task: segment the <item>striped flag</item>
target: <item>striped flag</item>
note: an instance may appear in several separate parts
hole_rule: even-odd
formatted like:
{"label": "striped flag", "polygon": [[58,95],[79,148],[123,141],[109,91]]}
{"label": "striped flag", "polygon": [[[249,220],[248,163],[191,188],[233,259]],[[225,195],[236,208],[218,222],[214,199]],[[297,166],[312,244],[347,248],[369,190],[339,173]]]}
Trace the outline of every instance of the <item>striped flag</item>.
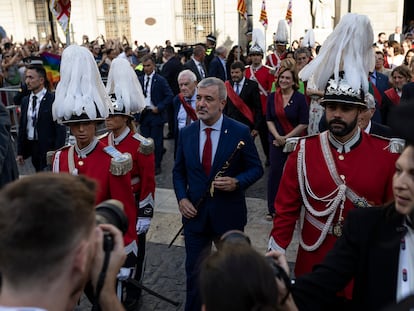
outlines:
{"label": "striped flag", "polygon": [[237,9],[238,13],[240,14],[243,19],[247,19],[247,12],[246,1],[244,0],[238,0]]}
{"label": "striped flag", "polygon": [[285,19],[290,26],[292,23],[292,0],[289,0],[289,2],[287,10]]}
{"label": "striped flag", "polygon": [[260,14],[259,22],[261,22],[265,29],[267,29],[268,23],[268,21],[266,9],[265,0],[262,1],[262,6]]}
{"label": "striped flag", "polygon": [[69,26],[71,7],[71,1],[69,0],[50,0],[50,4],[49,6],[52,13],[56,18],[58,22],[61,26],[65,34],[67,34],[69,30]]}

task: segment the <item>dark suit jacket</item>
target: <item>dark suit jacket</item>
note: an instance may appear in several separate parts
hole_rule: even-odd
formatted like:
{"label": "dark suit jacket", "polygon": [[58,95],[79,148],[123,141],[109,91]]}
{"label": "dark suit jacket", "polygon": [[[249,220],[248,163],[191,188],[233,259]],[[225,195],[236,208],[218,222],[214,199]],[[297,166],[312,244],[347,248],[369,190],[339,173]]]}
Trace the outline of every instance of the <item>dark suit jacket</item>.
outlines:
{"label": "dark suit jacket", "polygon": [[414,82],[410,82],[406,84],[405,84],[402,89],[402,93],[401,97],[400,102],[401,103],[414,99]]}
{"label": "dark suit jacket", "polygon": [[[173,94],[171,89],[166,79],[159,74],[155,73],[152,79],[151,84],[151,98],[152,104],[158,108],[159,112],[156,114],[149,111],[144,110],[140,115],[139,119],[141,124],[146,125],[157,125],[165,123],[167,120],[166,110],[168,106],[172,104]],[[143,89],[144,89],[144,79],[147,75],[137,76],[140,82]]]}
{"label": "dark suit jacket", "polygon": [[[56,150],[64,145],[66,137],[66,127],[58,124],[53,120],[52,111],[52,106],[55,97],[53,93],[46,92],[40,103],[37,119],[36,130],[37,128],[39,150],[43,159],[45,159],[45,165],[46,163],[46,153],[49,151]],[[28,120],[27,117],[27,113],[29,105],[29,100],[30,96],[26,96],[22,100],[18,140],[18,155],[23,155],[24,158],[31,156],[27,148],[27,133],[26,129]]]}
{"label": "dark suit jacket", "polygon": [[19,177],[19,174],[16,162],[12,143],[10,133],[11,122],[9,113],[6,109],[4,105],[0,102],[0,189],[6,184],[13,181]]}
{"label": "dark suit jacket", "polygon": [[175,163],[173,171],[173,181],[175,193],[178,201],[186,197],[195,205],[201,199],[210,187],[211,182],[217,173],[235,150],[240,141],[244,141],[245,146],[238,151],[231,162],[229,168],[224,175],[237,178],[240,183],[239,189],[229,192],[215,190],[213,197],[207,196],[199,207],[197,216],[186,223],[185,231],[202,232],[207,229],[211,229],[218,236],[231,229],[243,230],[247,220],[247,213],[245,195],[245,190],[263,175],[263,169],[254,143],[249,130],[245,125],[224,116],[218,145],[211,171],[210,176],[206,176],[200,160],[199,141],[200,121],[195,122],[180,130]]}
{"label": "dark suit jacket", "polygon": [[[243,85],[242,89],[239,95],[240,97],[250,109],[253,113],[254,117],[254,124],[251,124],[249,120],[241,113],[231,101],[229,97],[227,97],[227,103],[224,109],[224,113],[228,116],[243,123],[247,125],[252,129],[258,130],[263,117],[259,90],[257,82],[246,78]],[[234,82],[230,79],[230,84],[234,87]]]}
{"label": "dark suit jacket", "polygon": [[313,272],[298,278],[293,289],[293,297],[300,310],[335,310],[328,306],[335,297],[335,293],[342,289],[354,277],[354,284],[352,305],[349,310],[378,310],[396,301],[396,292],[400,245],[404,233],[403,216],[395,211],[395,207],[392,205],[384,208],[378,208],[356,209],[349,212],[346,219],[342,236],[338,240],[333,248],[327,255],[324,261],[319,265],[315,266]]}
{"label": "dark suit jacket", "polygon": [[[389,36],[388,42],[389,41],[397,41],[393,38],[395,38],[395,34],[394,33],[390,35]],[[400,40],[398,41],[397,42],[401,44],[405,39],[405,36],[402,34],[400,34]]]}
{"label": "dark suit jacket", "polygon": [[162,66],[161,75],[162,76],[166,79],[174,95],[176,95],[180,92],[179,89],[178,82],[177,80],[179,72],[182,71],[183,67],[180,60],[176,57],[172,57]]}
{"label": "dark suit jacket", "polygon": [[226,75],[226,72],[222,63],[218,56],[217,56],[213,58],[209,65],[208,70],[208,76],[211,77],[215,77],[220,79],[223,81],[229,80],[228,79],[228,72]]}
{"label": "dark suit jacket", "polygon": [[384,137],[390,138],[394,137],[392,133],[392,129],[389,126],[383,125],[374,121],[371,121],[370,135],[371,134],[372,134]]}
{"label": "dark suit jacket", "polygon": [[[195,73],[196,77],[197,77],[197,81],[199,82],[203,79],[202,78],[200,74],[197,66],[193,59],[192,58],[186,62],[183,67],[185,68],[183,69],[188,69]],[[201,64],[203,67],[206,76],[207,78],[208,72],[204,63],[201,63]]]}

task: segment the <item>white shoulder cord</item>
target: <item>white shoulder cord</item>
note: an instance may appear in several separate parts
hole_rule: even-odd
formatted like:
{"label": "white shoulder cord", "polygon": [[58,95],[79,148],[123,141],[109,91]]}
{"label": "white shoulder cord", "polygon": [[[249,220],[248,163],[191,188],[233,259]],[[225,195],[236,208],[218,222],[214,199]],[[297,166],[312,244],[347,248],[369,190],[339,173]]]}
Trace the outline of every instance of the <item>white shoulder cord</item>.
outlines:
{"label": "white shoulder cord", "polygon": [[[313,193],[308,181],[305,160],[305,143],[306,139],[302,139],[300,142],[300,148],[298,154],[297,166],[298,172],[298,179],[303,203],[306,209],[312,216],[319,217],[329,216],[323,228],[320,236],[316,242],[312,245],[305,244],[302,238],[302,234],[300,237],[300,244],[305,251],[313,251],[318,249],[325,239],[330,228],[338,206],[342,209],[344,208],[346,185],[344,184],[339,185],[338,188],[329,194],[323,197],[319,197]],[[319,201],[326,202],[327,209],[321,211],[317,211],[312,207],[307,198],[307,194],[314,199]],[[306,183],[306,189],[304,188]]]}

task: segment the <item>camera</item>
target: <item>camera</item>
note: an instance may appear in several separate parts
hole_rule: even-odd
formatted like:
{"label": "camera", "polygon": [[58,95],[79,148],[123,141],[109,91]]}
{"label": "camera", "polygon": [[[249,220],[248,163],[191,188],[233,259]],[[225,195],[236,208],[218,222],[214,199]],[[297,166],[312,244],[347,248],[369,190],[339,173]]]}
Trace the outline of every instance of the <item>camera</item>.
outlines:
{"label": "camera", "polygon": [[[127,217],[124,212],[123,203],[119,201],[114,199],[110,199],[102,202],[96,206],[96,215],[95,217],[97,225],[102,224],[111,224],[118,228],[122,232],[123,236],[127,231],[128,227],[128,221]],[[104,238],[103,247],[104,251],[108,252],[112,251],[113,247],[113,238],[111,234],[107,232],[104,232]]]}

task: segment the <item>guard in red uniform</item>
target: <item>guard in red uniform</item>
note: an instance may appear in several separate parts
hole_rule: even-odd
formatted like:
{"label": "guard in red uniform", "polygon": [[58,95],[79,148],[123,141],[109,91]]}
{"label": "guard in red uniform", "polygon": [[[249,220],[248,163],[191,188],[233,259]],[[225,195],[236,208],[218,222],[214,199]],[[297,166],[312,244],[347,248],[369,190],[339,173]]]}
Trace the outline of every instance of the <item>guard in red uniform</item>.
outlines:
{"label": "guard in red uniform", "polygon": [[[140,111],[144,108],[145,102],[141,86],[134,71],[132,69],[128,62],[123,59],[115,59],[112,63],[110,68],[106,90],[112,99],[114,110],[105,121],[106,128],[110,131],[100,139],[106,145],[112,146],[122,153],[128,153],[132,156],[131,187],[134,194],[138,217],[137,222],[136,229],[138,237],[138,251],[135,276],[136,281],[141,281],[145,256],[146,233],[148,232],[153,215],[154,205],[155,183],[155,171],[154,148],[153,140],[150,138],[146,138],[137,133],[136,129],[133,122],[134,118],[132,113]],[[139,297],[139,291],[135,290],[136,296]]]}
{"label": "guard in red uniform", "polygon": [[[300,139],[295,150],[288,158],[275,202],[276,215],[269,242],[269,248],[285,251],[291,241],[296,222],[299,218],[302,206],[304,206],[304,217],[300,234],[300,243],[294,272],[297,276],[311,271],[314,265],[321,262],[338,237],[342,235],[342,226],[349,210],[355,208],[372,208],[377,205],[384,205],[392,200],[392,179],[398,154],[393,152],[393,142],[384,138],[371,136],[360,130],[357,123],[359,113],[367,108],[364,95],[368,92],[367,68],[361,63],[353,65],[355,75],[347,75],[347,71],[343,72],[335,72],[335,63],[322,69],[320,63],[310,64],[304,68],[307,79],[310,70],[316,80],[326,85],[324,95],[321,104],[325,107],[328,130],[318,135]],[[356,14],[349,14],[343,18],[345,24],[340,23],[328,39],[326,53],[315,59],[326,65],[325,55],[329,55],[332,41],[341,42],[342,38],[339,34],[352,33],[353,27],[370,27],[368,17]],[[347,69],[343,54],[355,52],[353,45],[345,52],[341,51],[338,60]],[[359,51],[372,52],[369,37]],[[346,299],[351,299],[351,288],[349,285],[345,292]],[[321,78],[321,73],[329,75],[327,79]],[[316,86],[323,89],[321,85]]]}
{"label": "guard in red uniform", "polygon": [[264,153],[266,157],[266,166],[269,166],[269,136],[265,116],[266,114],[267,98],[270,93],[275,77],[271,72],[272,68],[262,64],[265,50],[264,37],[260,29],[253,29],[253,36],[252,45],[249,50],[249,54],[251,61],[251,65],[246,66],[245,77],[258,83],[263,117],[258,129],[260,139]]}
{"label": "guard in red uniform", "polygon": [[[52,170],[57,173],[62,172],[68,172],[74,175],[84,175],[97,181],[96,204],[108,199],[116,199],[122,202],[128,221],[128,229],[124,237],[125,250],[127,255],[126,261],[118,276],[119,281],[117,287],[118,295],[126,307],[128,308],[125,285],[123,280],[133,276],[137,252],[137,241],[136,226],[137,212],[131,187],[131,180],[130,171],[132,167],[132,159],[130,154],[123,154],[112,147],[106,146],[95,137],[97,125],[105,120],[112,108],[112,104],[103,84],[100,79],[99,72],[91,52],[84,47],[72,45],[63,50],[60,72],[61,80],[57,87],[53,111],[54,119],[70,127],[71,132],[76,138],[75,146],[67,146],[56,152],[53,159]],[[79,81],[94,81],[90,86],[86,87]]]}
{"label": "guard in red uniform", "polygon": [[286,22],[285,20],[280,20],[278,24],[277,30],[273,37],[274,44],[274,48],[273,53],[269,54],[266,59],[266,65],[271,67],[274,74],[276,74],[280,67],[280,63],[286,56],[286,47],[288,43],[288,32]]}

